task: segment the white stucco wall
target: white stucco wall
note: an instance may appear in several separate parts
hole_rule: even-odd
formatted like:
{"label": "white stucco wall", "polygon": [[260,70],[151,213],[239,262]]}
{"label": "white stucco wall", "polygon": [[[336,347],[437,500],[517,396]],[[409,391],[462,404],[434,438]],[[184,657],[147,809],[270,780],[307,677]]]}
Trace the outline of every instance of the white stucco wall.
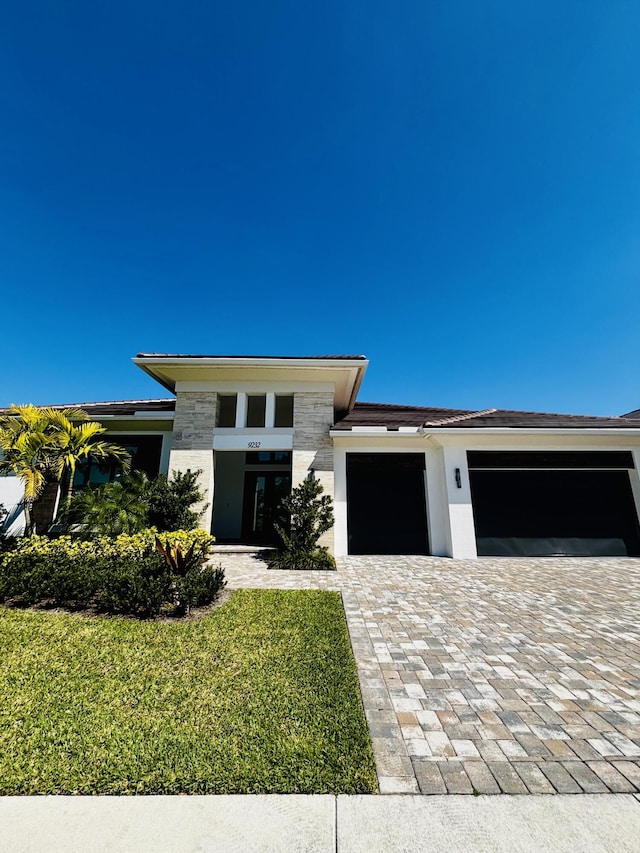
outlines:
{"label": "white stucco wall", "polygon": [[[467,450],[524,451],[586,451],[627,450],[633,453],[635,467],[629,474],[638,513],[640,518],[640,436],[608,434],[602,431],[595,435],[576,431],[570,434],[512,432],[500,434],[453,430],[449,433],[442,431],[419,435],[414,432],[363,431],[358,433],[333,433],[335,478],[334,495],[336,520],[335,531],[335,552],[339,557],[348,554],[346,458],[347,453],[384,453],[425,452],[427,515],[430,552],[435,555],[464,559],[477,557],[475,530],[467,458]],[[460,470],[460,488],[456,482],[456,469]]]}
{"label": "white stucco wall", "polygon": [[16,536],[23,535],[25,523],[24,513],[21,509],[21,504],[24,492],[23,485],[19,478],[10,476],[11,477],[0,477],[0,502],[9,513],[4,528],[9,535]]}

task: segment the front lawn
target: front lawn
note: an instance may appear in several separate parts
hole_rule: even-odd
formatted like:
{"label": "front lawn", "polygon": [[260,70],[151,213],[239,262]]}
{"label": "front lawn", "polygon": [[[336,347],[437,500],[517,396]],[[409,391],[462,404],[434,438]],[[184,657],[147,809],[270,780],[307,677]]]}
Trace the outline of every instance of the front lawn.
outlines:
{"label": "front lawn", "polygon": [[237,592],[219,610],[199,620],[184,622],[143,622],[122,618],[95,618],[42,611],[18,611],[0,607],[0,794],[354,793],[376,791],[376,777],[342,605],[338,593],[319,591],[242,591]]}

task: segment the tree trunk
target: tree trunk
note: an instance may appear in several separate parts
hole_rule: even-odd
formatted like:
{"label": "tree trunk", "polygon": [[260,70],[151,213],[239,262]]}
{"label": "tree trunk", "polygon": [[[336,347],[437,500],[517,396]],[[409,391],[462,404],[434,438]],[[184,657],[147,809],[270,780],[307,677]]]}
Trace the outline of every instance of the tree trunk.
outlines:
{"label": "tree trunk", "polygon": [[31,510],[32,506],[31,501],[25,500],[23,504],[23,508],[25,520],[24,536],[29,536],[33,535],[33,527],[32,514]]}
{"label": "tree trunk", "polygon": [[42,535],[47,533],[55,518],[55,514],[58,501],[59,489],[59,482],[47,483],[38,499],[33,504],[31,514],[32,518],[33,532],[37,535]]}
{"label": "tree trunk", "polygon": [[65,501],[67,508],[70,504],[73,496],[74,482],[75,474],[75,470],[69,470],[69,480],[66,493]]}

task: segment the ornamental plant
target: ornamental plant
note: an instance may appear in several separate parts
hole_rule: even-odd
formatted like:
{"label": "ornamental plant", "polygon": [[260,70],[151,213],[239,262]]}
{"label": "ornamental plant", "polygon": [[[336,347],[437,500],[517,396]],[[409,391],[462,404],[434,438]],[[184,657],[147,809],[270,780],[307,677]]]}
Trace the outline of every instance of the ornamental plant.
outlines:
{"label": "ornamental plant", "polygon": [[159,474],[151,484],[149,492],[149,513],[148,517],[149,525],[155,527],[160,531],[191,530],[196,528],[201,515],[207,505],[201,507],[200,512],[193,510],[192,506],[203,503],[204,495],[199,486],[198,482],[201,470],[183,472],[174,471],[169,479],[165,474]]}
{"label": "ornamental plant", "polygon": [[130,454],[122,447],[105,441],[103,436],[107,429],[100,424],[91,421],[85,412],[77,408],[61,409],[36,407],[32,405],[17,406],[12,404],[9,415],[0,416],[0,448],[2,455],[0,462],[0,473],[19,477],[24,487],[23,505],[25,516],[25,534],[34,534],[33,505],[41,496],[47,483],[60,483],[66,475],[68,479],[66,503],[71,502],[75,472],[92,458],[99,459],[116,458],[125,472],[129,470],[131,459]]}
{"label": "ornamental plant", "polygon": [[280,540],[280,545],[268,564],[269,568],[302,570],[321,569],[335,569],[335,560],[326,547],[318,545],[319,538],[334,525],[334,515],[331,497],[323,494],[322,484],[311,472],[304,481],[292,489],[291,494],[281,501],[281,511],[283,518],[280,523],[274,525]]}
{"label": "ornamental plant", "polygon": [[0,556],[0,600],[30,605],[43,604],[77,608],[91,607],[97,611],[135,615],[139,617],[153,617],[163,613],[182,615],[192,607],[211,603],[225,586],[224,569],[207,564],[208,555],[213,539],[204,530],[164,534],[164,546],[170,550],[178,547],[191,555],[185,576],[177,579],[155,547],[156,530],[145,530],[133,535],[123,534],[114,538],[103,537],[90,540],[80,540],[65,536],[56,539],[34,536],[21,540],[13,550]]}
{"label": "ornamental plant", "polygon": [[62,510],[59,521],[62,531],[85,537],[100,535],[116,536],[122,533],[132,534],[148,528],[156,528],[159,532],[196,529],[201,513],[190,509],[194,504],[202,501],[204,497],[198,485],[200,471],[174,472],[170,478],[161,474],[151,481],[142,470],[122,477],[116,481],[88,488],[76,494],[70,504]]}

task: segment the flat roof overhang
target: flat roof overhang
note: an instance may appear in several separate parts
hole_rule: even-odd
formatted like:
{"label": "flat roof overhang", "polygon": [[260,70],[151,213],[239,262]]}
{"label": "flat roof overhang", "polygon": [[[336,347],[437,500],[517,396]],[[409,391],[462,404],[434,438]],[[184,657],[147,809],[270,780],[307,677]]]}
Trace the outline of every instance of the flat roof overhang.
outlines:
{"label": "flat roof overhang", "polygon": [[172,393],[176,393],[177,384],[183,382],[208,382],[214,387],[216,382],[270,382],[331,383],[334,388],[334,407],[337,412],[349,412],[354,404],[369,362],[364,356],[344,357],[303,357],[195,356],[140,354],[131,361]]}

